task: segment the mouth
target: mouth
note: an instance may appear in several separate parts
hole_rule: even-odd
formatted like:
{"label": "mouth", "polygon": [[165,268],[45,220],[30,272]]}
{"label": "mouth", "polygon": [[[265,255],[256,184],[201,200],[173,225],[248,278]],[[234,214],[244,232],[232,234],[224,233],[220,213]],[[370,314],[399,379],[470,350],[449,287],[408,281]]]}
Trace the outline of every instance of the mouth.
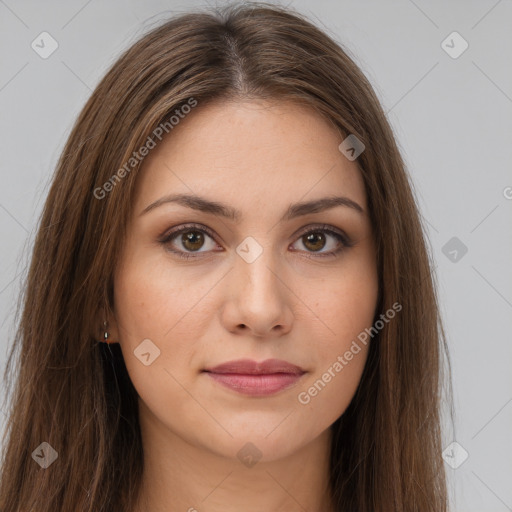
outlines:
{"label": "mouth", "polygon": [[242,360],[231,361],[203,370],[209,377],[224,386],[242,394],[253,396],[266,396],[271,395],[288,388],[297,383],[306,372],[300,367],[283,360],[271,359],[260,362],[246,359]]}

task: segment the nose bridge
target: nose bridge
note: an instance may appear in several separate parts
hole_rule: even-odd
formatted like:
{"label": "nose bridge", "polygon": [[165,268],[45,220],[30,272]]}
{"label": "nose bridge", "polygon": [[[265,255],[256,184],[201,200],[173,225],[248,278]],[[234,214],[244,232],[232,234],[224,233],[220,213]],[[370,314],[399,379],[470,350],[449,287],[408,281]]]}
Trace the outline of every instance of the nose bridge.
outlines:
{"label": "nose bridge", "polygon": [[277,262],[276,256],[270,244],[264,246],[251,237],[247,238],[237,248],[237,256],[234,264],[235,268],[232,277],[235,285],[231,288],[235,291],[232,299],[236,304],[237,318],[233,319],[237,326],[243,325],[262,336],[267,334],[279,325],[281,330],[288,330],[291,320],[291,312],[289,306],[286,302],[286,293],[279,275],[281,266]]}
{"label": "nose bridge", "polygon": [[260,295],[266,295],[268,300],[272,296],[279,294],[279,280],[276,275],[276,262],[275,255],[270,244],[264,246],[252,237],[247,237],[237,248],[236,273],[237,277],[244,283],[245,292],[253,298],[257,299]]}

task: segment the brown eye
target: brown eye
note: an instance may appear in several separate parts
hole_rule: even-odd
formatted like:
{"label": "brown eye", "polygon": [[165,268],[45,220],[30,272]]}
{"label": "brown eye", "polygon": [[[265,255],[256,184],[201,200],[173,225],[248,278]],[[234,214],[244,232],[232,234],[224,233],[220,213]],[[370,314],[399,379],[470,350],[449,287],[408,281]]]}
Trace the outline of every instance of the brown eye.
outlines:
{"label": "brown eye", "polygon": [[205,227],[201,227],[193,225],[187,225],[171,231],[162,236],[159,240],[166,250],[184,259],[188,259],[204,255],[209,252],[215,249],[216,245],[213,234]]}
{"label": "brown eye", "polygon": [[315,229],[312,229],[302,234],[296,243],[300,242],[305,249],[294,248],[310,255],[306,257],[334,257],[345,249],[352,247],[354,245],[346,235],[331,228],[327,225],[323,225]]}
{"label": "brown eye", "polygon": [[181,242],[184,248],[191,251],[196,251],[201,248],[204,243],[204,236],[202,232],[193,230],[195,231],[188,231],[182,234],[181,238]]}
{"label": "brown eye", "polygon": [[302,236],[304,246],[313,251],[317,251],[322,250],[326,243],[326,238],[324,234],[320,232],[312,232],[308,234]]}

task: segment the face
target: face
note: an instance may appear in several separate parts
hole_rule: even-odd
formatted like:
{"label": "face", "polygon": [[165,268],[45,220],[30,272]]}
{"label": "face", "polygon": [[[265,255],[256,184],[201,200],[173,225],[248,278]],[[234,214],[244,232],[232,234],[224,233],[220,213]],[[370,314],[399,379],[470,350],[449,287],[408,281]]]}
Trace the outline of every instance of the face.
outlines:
{"label": "face", "polygon": [[[343,139],[336,130],[313,111],[291,103],[248,101],[200,105],[148,154],[140,174],[128,232],[114,280],[114,326],[131,379],[139,395],[141,423],[198,448],[233,458],[248,441],[257,447],[263,460],[273,460],[290,454],[320,437],[347,408],[358,385],[367,358],[368,344],[346,357],[358,335],[373,323],[378,291],[375,251],[363,180],[355,161],[350,161],[337,149]],[[305,205],[332,196],[346,198],[329,204]]]}

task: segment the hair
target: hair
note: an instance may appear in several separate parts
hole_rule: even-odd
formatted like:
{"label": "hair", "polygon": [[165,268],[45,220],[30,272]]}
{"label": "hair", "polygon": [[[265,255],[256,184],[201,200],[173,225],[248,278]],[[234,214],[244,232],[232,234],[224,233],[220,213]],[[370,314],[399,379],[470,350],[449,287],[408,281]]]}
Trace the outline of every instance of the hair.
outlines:
{"label": "hair", "polygon": [[[199,108],[210,101],[268,100],[291,101],[310,107],[331,124],[344,137],[353,134],[367,147],[356,160],[365,184],[376,247],[379,287],[376,319],[397,301],[403,308],[372,340],[362,377],[350,405],[331,427],[330,487],[337,512],[443,512],[447,510],[447,488],[442,457],[441,409],[443,400],[446,342],[439,310],[431,259],[412,184],[386,116],[367,78],[342,46],[303,16],[287,8],[261,3],[244,3],[206,11],[189,11],[155,26],[120,56],[97,86],[75,122],[57,165],[41,216],[17,317],[17,334],[8,358],[5,380],[10,396],[4,443],[0,493],[1,512],[68,510],[90,512],[131,509],[136,500],[143,470],[143,449],[139,425],[137,394],[126,369],[120,347],[97,342],[105,313],[113,310],[113,274],[126,236],[140,164],[139,160],[113,184],[113,176],[177,108],[194,98]],[[33,461],[32,453],[45,440],[58,452],[58,460],[45,470]],[[94,192],[108,182],[112,185],[102,199]]]}

